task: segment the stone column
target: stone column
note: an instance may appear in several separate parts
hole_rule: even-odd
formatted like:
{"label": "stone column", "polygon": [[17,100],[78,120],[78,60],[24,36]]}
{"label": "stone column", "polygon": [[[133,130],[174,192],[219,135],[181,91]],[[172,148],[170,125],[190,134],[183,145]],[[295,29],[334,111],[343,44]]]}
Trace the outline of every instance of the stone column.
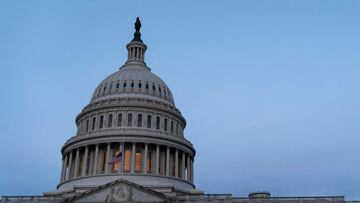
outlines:
{"label": "stone column", "polygon": [[80,152],[79,148],[77,148],[76,153],[75,161],[74,174],[74,178],[78,176],[79,166],[79,160],[80,156],[79,158]]}
{"label": "stone column", "polygon": [[177,177],[179,177],[178,164],[178,149],[176,149],[175,152],[175,177],[179,178]]}
{"label": "stone column", "polygon": [[94,159],[93,171],[93,175],[96,175],[97,173],[97,166],[98,158],[99,148],[99,144],[96,144]]}
{"label": "stone column", "polygon": [[186,152],[182,151],[182,157],[181,172],[181,178],[185,180],[185,153]]}
{"label": "stone column", "polygon": [[156,153],[155,168],[155,174],[158,175],[159,175],[159,154],[160,148],[159,150],[160,146],[158,145],[156,145]]}
{"label": "stone column", "polygon": [[86,176],[87,167],[88,153],[88,146],[86,146],[85,149],[84,155],[82,168],[82,172],[81,176]]}
{"label": "stone column", "polygon": [[108,164],[110,157],[110,150],[111,144],[109,143],[107,143],[106,157],[105,164],[105,169],[104,173],[107,174],[109,173],[109,166],[108,168],[109,164]]}
{"label": "stone column", "polygon": [[192,157],[191,164],[191,182],[194,183],[194,160]]}
{"label": "stone column", "polygon": [[72,156],[73,158],[72,152],[68,152],[70,153],[69,157],[70,155],[69,160],[69,164],[68,171],[66,179],[67,180],[71,178],[71,173],[72,169],[71,171],[72,165]]}
{"label": "stone column", "polygon": [[145,142],[144,154],[143,158],[144,156],[143,165],[143,173],[145,173],[146,175],[147,171],[147,166],[148,152],[148,144],[146,143]]}
{"label": "stone column", "polygon": [[62,171],[61,178],[61,182],[65,181],[66,179],[66,170],[68,162],[68,154],[66,154],[64,158]]}
{"label": "stone column", "polygon": [[190,156],[191,155],[187,154],[187,179],[185,180],[190,181]]}
{"label": "stone column", "polygon": [[132,143],[132,147],[131,158],[131,173],[134,173],[135,171],[135,159],[136,147],[136,143],[134,143],[136,142]]}
{"label": "stone column", "polygon": [[167,145],[166,152],[166,176],[170,176],[170,149]]}
{"label": "stone column", "polygon": [[123,146],[125,144],[121,142],[119,144],[119,153],[121,153],[121,158],[119,163],[118,172],[119,173],[123,173],[124,164],[125,158],[125,154]]}

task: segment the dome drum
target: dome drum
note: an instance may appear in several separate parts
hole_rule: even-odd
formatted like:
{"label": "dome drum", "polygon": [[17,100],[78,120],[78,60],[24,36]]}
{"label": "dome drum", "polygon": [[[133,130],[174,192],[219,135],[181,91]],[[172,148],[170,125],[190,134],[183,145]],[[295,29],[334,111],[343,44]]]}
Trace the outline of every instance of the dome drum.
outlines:
{"label": "dome drum", "polygon": [[[84,179],[102,175],[111,176],[121,175],[126,178],[138,174],[142,174],[148,176],[164,177],[182,181],[192,185],[193,181],[193,163],[195,151],[191,146],[180,144],[174,142],[158,139],[140,138],[136,136],[127,136],[122,138],[118,136],[107,139],[102,138],[84,141],[67,145],[63,150],[63,164],[60,183],[58,189],[63,190],[62,185],[70,181],[80,178]],[[155,179],[149,178],[148,182],[141,179],[140,183],[150,185]]]}

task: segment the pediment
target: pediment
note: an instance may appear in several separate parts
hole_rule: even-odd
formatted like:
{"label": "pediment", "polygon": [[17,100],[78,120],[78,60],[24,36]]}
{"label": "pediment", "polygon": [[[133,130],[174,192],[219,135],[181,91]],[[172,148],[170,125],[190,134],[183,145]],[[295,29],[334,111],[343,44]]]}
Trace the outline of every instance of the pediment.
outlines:
{"label": "pediment", "polygon": [[163,194],[150,189],[146,188],[124,179],[119,179],[104,185],[95,188],[65,200],[64,202],[85,203],[98,202],[96,203],[103,202],[115,203],[130,202],[169,202],[173,200],[169,197]]}

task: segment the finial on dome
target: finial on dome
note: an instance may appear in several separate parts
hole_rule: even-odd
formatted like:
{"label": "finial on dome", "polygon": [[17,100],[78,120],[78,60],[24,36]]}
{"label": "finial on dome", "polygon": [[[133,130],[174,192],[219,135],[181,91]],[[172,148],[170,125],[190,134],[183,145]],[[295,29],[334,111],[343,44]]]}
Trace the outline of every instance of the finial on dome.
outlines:
{"label": "finial on dome", "polygon": [[136,22],[134,24],[135,28],[134,39],[133,38],[132,43],[133,41],[137,41],[142,42],[141,37],[140,29],[141,27],[141,22],[138,16],[136,19]]}

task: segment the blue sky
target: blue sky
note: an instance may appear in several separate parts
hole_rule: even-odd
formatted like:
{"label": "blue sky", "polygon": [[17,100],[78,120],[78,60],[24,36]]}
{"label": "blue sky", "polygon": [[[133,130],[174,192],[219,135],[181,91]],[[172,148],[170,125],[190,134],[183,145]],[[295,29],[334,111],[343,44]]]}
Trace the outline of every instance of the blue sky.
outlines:
{"label": "blue sky", "polygon": [[348,199],[360,199],[360,162],[359,158],[360,128],[360,56],[360,1],[350,1],[154,1],[19,1],[1,0],[0,5],[0,96],[0,195],[29,195],[54,190],[59,180],[61,158],[60,149],[63,143],[76,133],[75,117],[89,101],[93,91],[101,80],[119,68],[126,59],[125,45],[132,39],[134,19],[139,15],[142,21],[142,39],[148,46],[146,61],[150,68],[168,84],[175,98],[176,104],[187,120],[186,137],[196,146],[195,179],[197,188],[208,193],[231,193],[235,196],[246,196],[249,192],[263,190],[270,191],[273,196],[344,195]]}

